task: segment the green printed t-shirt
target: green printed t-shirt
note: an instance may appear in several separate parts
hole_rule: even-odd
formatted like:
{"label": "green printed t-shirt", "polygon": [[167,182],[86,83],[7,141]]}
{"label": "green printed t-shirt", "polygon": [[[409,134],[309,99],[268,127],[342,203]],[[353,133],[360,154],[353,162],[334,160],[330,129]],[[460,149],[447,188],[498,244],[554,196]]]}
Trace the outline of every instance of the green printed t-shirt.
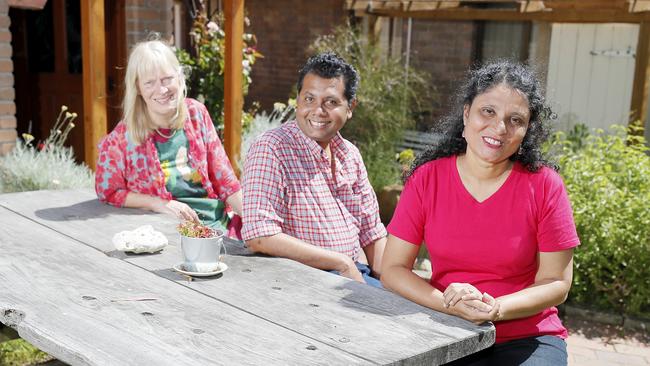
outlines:
{"label": "green printed t-shirt", "polygon": [[175,133],[171,130],[161,129],[162,133],[166,135],[174,134],[168,139],[157,134],[154,142],[157,149],[161,167],[165,177],[165,187],[177,201],[185,203],[198,213],[199,218],[203,224],[226,233],[229,218],[225,212],[225,205],[223,201],[216,199],[208,198],[206,190],[202,186],[201,177],[197,170],[192,167],[188,159],[189,142],[183,130],[179,129]]}

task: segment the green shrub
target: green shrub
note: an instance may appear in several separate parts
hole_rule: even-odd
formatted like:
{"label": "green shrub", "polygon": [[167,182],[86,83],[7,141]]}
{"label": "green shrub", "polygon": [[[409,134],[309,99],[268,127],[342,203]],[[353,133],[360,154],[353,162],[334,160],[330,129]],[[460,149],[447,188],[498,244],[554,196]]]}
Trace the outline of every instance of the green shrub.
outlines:
{"label": "green shrub", "polygon": [[93,187],[94,176],[87,166],[76,164],[72,149],[63,145],[70,131],[74,126],[73,122],[78,114],[68,112],[67,107],[63,106],[55,124],[46,140],[34,146],[32,145],[33,137],[28,134],[23,134],[24,142],[18,140],[15,148],[8,154],[0,157],[0,193],[4,193],[48,189],[85,188]]}
{"label": "green shrub", "polygon": [[318,37],[309,49],[311,53],[333,51],[350,63],[359,71],[360,83],[357,96],[358,104],[351,119],[342,130],[342,135],[354,143],[361,150],[371,183],[377,192],[384,186],[400,182],[401,168],[395,159],[396,145],[402,138],[403,130],[414,128],[417,116],[422,109],[431,105],[432,95],[431,84],[428,75],[410,68],[406,68],[400,58],[388,58],[383,55],[380,48],[363,40],[355,29],[348,27],[339,27],[330,35]]}
{"label": "green shrub", "polygon": [[555,138],[553,147],[571,200],[581,245],[576,249],[574,279],[570,300],[581,304],[632,315],[650,316],[650,204],[650,159],[642,131],[635,127],[630,127],[632,134],[622,126],[614,126],[608,135],[601,130],[586,135],[584,127],[575,129],[568,136],[558,132]]}
{"label": "green shrub", "polygon": [[52,360],[54,358],[46,353],[39,350],[27,342],[21,339],[9,340],[11,341],[0,342],[0,365],[15,366],[32,365]]}

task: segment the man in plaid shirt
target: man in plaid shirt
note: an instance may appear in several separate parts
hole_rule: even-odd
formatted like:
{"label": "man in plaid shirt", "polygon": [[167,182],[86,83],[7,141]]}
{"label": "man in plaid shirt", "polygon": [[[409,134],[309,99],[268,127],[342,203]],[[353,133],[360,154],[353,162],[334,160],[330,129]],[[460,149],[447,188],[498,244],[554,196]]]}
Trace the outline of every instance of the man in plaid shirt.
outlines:
{"label": "man in plaid shirt", "polygon": [[376,197],[367,177],[367,173],[358,149],[351,143],[340,136],[339,131],[351,116],[356,103],[356,90],[359,78],[356,70],[335,54],[325,53],[310,58],[299,73],[296,119],[262,135],[251,147],[247,155],[243,177],[243,226],[242,235],[251,251],[289,258],[313,267],[334,272],[358,281],[381,287],[377,278],[379,274],[387,233],[379,217]]}

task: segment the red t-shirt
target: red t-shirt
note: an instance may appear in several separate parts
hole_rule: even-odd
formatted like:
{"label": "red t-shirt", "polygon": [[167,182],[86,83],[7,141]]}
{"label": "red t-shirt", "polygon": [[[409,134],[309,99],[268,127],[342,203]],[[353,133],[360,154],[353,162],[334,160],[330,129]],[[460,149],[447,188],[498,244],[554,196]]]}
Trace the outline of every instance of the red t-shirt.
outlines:
{"label": "red t-shirt", "polygon": [[[434,160],[423,165],[407,181],[388,229],[389,233],[405,241],[418,245],[424,241],[430,254],[432,269],[431,284],[442,292],[451,282],[470,283],[482,292],[486,292],[495,297],[516,292],[533,284],[538,265],[536,253],[559,251],[575,247],[579,244],[569,200],[561,178],[554,170],[545,167],[532,174],[517,162],[504,183],[495,193],[483,202],[478,202],[465,188],[460,178],[456,165],[456,156]],[[558,317],[556,308],[552,307],[530,317],[494,323],[496,327],[496,343],[539,335],[554,335],[565,339],[568,334]]]}

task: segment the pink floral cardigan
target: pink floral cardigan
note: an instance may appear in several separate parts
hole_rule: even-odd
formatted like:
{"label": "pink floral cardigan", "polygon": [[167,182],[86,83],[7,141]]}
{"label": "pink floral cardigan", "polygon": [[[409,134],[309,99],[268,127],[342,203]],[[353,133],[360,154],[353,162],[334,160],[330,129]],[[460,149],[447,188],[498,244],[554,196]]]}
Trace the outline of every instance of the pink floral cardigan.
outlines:
{"label": "pink floral cardigan", "polygon": [[[128,192],[132,192],[157,196],[167,200],[174,199],[166,189],[164,176],[152,135],[139,145],[135,145],[128,135],[125,122],[121,120],[114,130],[102,139],[99,144],[99,153],[96,169],[95,187],[99,200],[118,207],[123,207]],[[188,108],[189,115],[184,125],[184,131],[189,142],[188,156],[190,163],[199,173],[209,198],[217,198],[225,202],[226,198],[240,190],[240,185],[222,145],[217,135],[211,119],[205,106],[194,99],[187,98],[185,102]]]}

